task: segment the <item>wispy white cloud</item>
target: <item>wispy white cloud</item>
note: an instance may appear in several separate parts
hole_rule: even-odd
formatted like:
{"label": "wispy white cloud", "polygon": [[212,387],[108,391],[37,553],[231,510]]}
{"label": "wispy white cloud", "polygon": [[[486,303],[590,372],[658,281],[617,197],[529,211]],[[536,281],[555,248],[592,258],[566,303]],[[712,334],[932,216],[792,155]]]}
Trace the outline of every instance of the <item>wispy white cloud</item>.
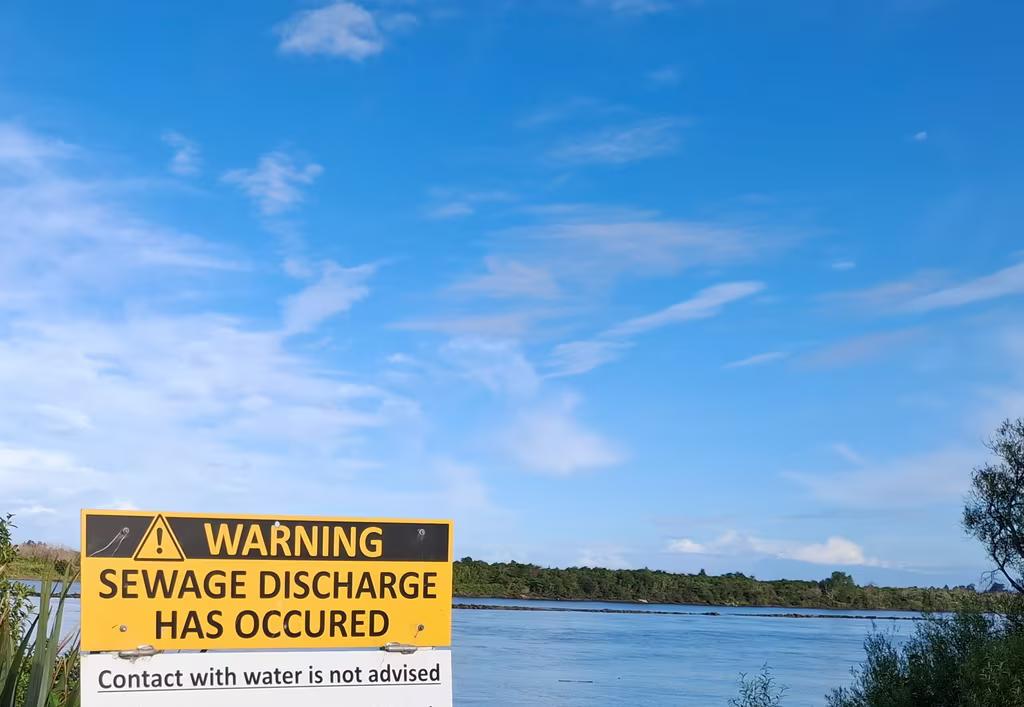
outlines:
{"label": "wispy white cloud", "polygon": [[[267,329],[239,317],[220,314],[206,279],[247,277],[210,242],[138,216],[139,205],[125,203],[142,188],[138,179],[126,179],[133,189],[125,189],[106,171],[94,181],[85,175],[103,156],[5,125],[0,130],[0,208],[6,222],[0,236],[0,391],[0,498],[12,499],[11,508],[52,508],[22,519],[29,534],[42,517],[66,540],[78,508],[89,505],[187,505],[200,487],[207,502],[238,509],[268,503],[263,489],[283,486],[275,506],[282,511],[317,503],[331,489],[347,488],[353,502],[369,512],[389,490],[373,483],[351,484],[352,477],[375,461],[365,448],[369,437],[385,437],[400,445],[420,417],[416,402],[326,365],[316,352],[293,352],[287,332],[308,329],[365,295],[360,280],[370,270],[326,265],[311,288],[282,304],[284,327]],[[275,307],[274,297],[253,305]],[[42,473],[48,483],[28,484]]]}
{"label": "wispy white cloud", "polygon": [[303,200],[304,196],[301,186],[311,185],[324,169],[320,165],[313,163],[297,164],[296,159],[284,151],[275,151],[262,155],[256,168],[248,169],[241,168],[231,170],[225,173],[222,178],[225,182],[235,185],[258,205],[261,212],[266,215],[280,214],[291,209]]}
{"label": "wispy white cloud", "polygon": [[847,271],[855,269],[857,265],[855,261],[846,259],[847,260],[841,260],[833,261],[830,266],[833,270],[840,271]]}
{"label": "wispy white cloud", "polygon": [[174,150],[173,154],[168,167],[171,172],[180,176],[191,176],[199,173],[201,160],[199,146],[194,141],[175,131],[168,131],[162,134],[162,141]]}
{"label": "wispy white cloud", "polygon": [[538,319],[542,319],[545,313],[529,311],[514,311],[502,313],[455,315],[399,321],[391,326],[396,329],[410,331],[429,331],[455,336],[471,335],[512,339],[521,338]]}
{"label": "wispy white cloud", "polygon": [[464,217],[474,214],[480,206],[485,204],[504,203],[514,201],[516,196],[509,192],[501,190],[467,190],[444,188],[430,189],[430,196],[436,203],[427,209],[426,216],[431,219],[444,220]]}
{"label": "wispy white cloud", "polygon": [[154,294],[162,291],[164,279],[155,281],[150,277],[155,270],[172,269],[180,274],[238,270],[244,267],[227,252],[198,237],[144,219],[124,204],[124,190],[115,179],[90,179],[79,174],[77,158],[86,154],[83,150],[10,124],[0,124],[0,213],[4,214],[0,237],[0,310],[23,310],[73,293],[85,298],[118,288],[131,293],[133,285]]}
{"label": "wispy white cloud", "polygon": [[564,100],[547,104],[535,109],[523,117],[517,124],[523,128],[537,128],[585,118],[603,117],[627,112],[623,106],[587,96],[575,96]]}
{"label": "wispy white cloud", "polygon": [[313,284],[285,299],[283,307],[284,332],[289,335],[311,332],[326,320],[338,314],[349,310],[353,304],[365,298],[370,293],[366,282],[375,273],[375,267],[369,264],[351,268],[345,268],[331,261],[323,263],[320,278]]}
{"label": "wispy white cloud", "polygon": [[952,281],[948,273],[931,270],[920,271],[903,279],[884,283],[864,289],[833,293],[827,296],[826,300],[894,314],[917,314],[946,309],[950,309],[1010,297],[1024,295],[1024,262],[1011,265],[991,273],[956,283]]}
{"label": "wispy white cloud", "polygon": [[566,277],[592,280],[622,273],[644,275],[670,273],[699,266],[719,266],[748,260],[786,245],[793,237],[782,236],[757,228],[660,218],[656,213],[595,208],[585,205],[556,205],[539,212],[546,219],[536,224],[508,229],[498,234],[520,245],[534,243],[541,249],[540,256]]}
{"label": "wispy white cloud", "polygon": [[787,357],[788,353],[780,351],[770,351],[749,356],[745,358],[730,362],[723,366],[727,369],[742,368],[762,365],[778,361]]}
{"label": "wispy white cloud", "polygon": [[994,273],[912,298],[905,305],[907,310],[913,312],[925,312],[940,309],[957,307],[1010,296],[1024,294],[1024,263],[1019,263],[1000,270]]}
{"label": "wispy white cloud", "polygon": [[320,8],[300,11],[278,26],[276,30],[280,37],[279,49],[283,52],[309,55],[320,54],[343,57],[355,61],[361,61],[383,51],[385,44],[383,34],[373,14],[361,5],[349,2],[337,2]]}
{"label": "wispy white cloud", "polygon": [[0,165],[6,170],[21,173],[30,172],[37,173],[45,171],[56,163],[74,155],[77,151],[74,146],[57,139],[40,135],[14,123],[0,122]]}
{"label": "wispy white cloud", "polygon": [[910,300],[943,287],[948,281],[948,276],[943,272],[932,270],[924,270],[900,280],[886,282],[866,288],[829,293],[823,296],[823,302],[835,303],[857,309],[870,310],[882,310],[891,313],[901,311]]}
{"label": "wispy white cloud", "polygon": [[549,370],[548,377],[556,377],[577,375],[587,372],[618,359],[632,346],[632,342],[596,339],[570,342],[557,345],[552,352],[547,363]]}
{"label": "wispy white cloud", "polygon": [[927,141],[929,136],[927,131],[919,131],[914,134],[912,138],[915,142],[923,142]]}
{"label": "wispy white cloud", "polygon": [[[69,455],[60,451],[13,445],[0,445],[0,491],[7,497],[30,494],[36,497],[40,486],[45,486],[45,496],[50,502],[79,497],[84,492],[100,490],[111,481],[109,475],[78,463]],[[40,484],[40,479],[45,479],[45,484]]]}
{"label": "wispy white cloud", "polygon": [[715,285],[704,289],[688,299],[656,312],[628,320],[606,330],[593,339],[570,342],[558,345],[551,354],[548,363],[550,377],[555,377],[581,374],[617,359],[633,345],[629,338],[660,328],[689,321],[711,318],[720,314],[726,305],[751,296],[763,290],[764,286],[761,282],[742,281]]}
{"label": "wispy white cloud", "polygon": [[864,465],[864,458],[859,454],[846,443],[836,443],[831,446],[834,452],[841,457],[852,464],[859,465]]}
{"label": "wispy white cloud", "polygon": [[830,368],[857,364],[872,360],[900,349],[925,336],[926,330],[919,327],[911,328],[860,335],[829,344],[807,353],[799,359],[800,363],[815,368]]}
{"label": "wispy white cloud", "polygon": [[13,513],[14,517],[35,516],[46,516],[55,515],[59,512],[53,508],[39,504],[33,504],[24,506],[15,507]]}
{"label": "wispy white cloud", "polygon": [[466,201],[449,201],[432,207],[427,212],[427,216],[432,219],[442,220],[468,216],[476,212],[473,205]]}
{"label": "wispy white cloud", "polygon": [[784,476],[808,492],[818,501],[846,508],[892,509],[921,507],[936,503],[959,501],[968,488],[971,470],[979,462],[978,451],[955,447],[950,447],[922,454],[896,457],[877,463],[860,463],[856,469],[838,472],[831,470],[816,473],[800,472],[787,472]]}
{"label": "wispy white cloud", "polygon": [[576,419],[574,412],[579,400],[576,396],[566,395],[556,400],[524,411],[513,421],[505,438],[505,451],[519,464],[527,470],[563,476],[592,469],[613,466],[622,462],[625,457],[622,451],[596,433],[588,429]]}
{"label": "wispy white cloud", "polygon": [[[20,494],[67,514],[84,505],[106,505],[114,498],[128,498],[151,505],[193,502],[189,489],[203,488],[205,496],[232,504],[261,497],[254,489],[268,487],[279,474],[300,469],[304,475],[291,490],[296,498],[304,495],[304,484],[316,483],[310,469],[343,479],[351,475],[345,458],[360,449],[362,434],[416,417],[416,405],[384,390],[321,371],[315,361],[286,352],[281,335],[244,329],[237,322],[219,316],[150,316],[125,320],[84,319],[22,324],[0,341],[0,386],[5,390],[5,404],[0,410],[0,439],[19,440],[0,457],[0,497]],[[71,436],[41,427],[23,411],[44,405],[75,411],[91,425]],[[48,483],[25,489],[23,481],[44,472]]]}
{"label": "wispy white cloud", "polygon": [[831,536],[823,542],[805,542],[765,539],[732,530],[705,542],[698,542],[689,538],[681,538],[670,541],[668,547],[669,552],[685,554],[763,556],[831,566],[881,566],[886,564],[876,559],[866,556],[864,549],[854,541],[838,536]]}
{"label": "wispy white cloud", "polygon": [[685,122],[677,118],[661,118],[643,121],[622,127],[606,129],[566,141],[549,152],[549,158],[556,162],[576,165],[599,164],[622,164],[665,155],[674,152],[680,144],[680,131]]}
{"label": "wispy white cloud", "polygon": [[474,381],[493,391],[520,397],[533,395],[539,388],[540,381],[532,365],[528,361],[516,341],[475,337],[458,337],[442,346],[442,357],[456,369],[459,375]]}
{"label": "wispy white cloud", "polygon": [[609,337],[627,337],[642,333],[669,325],[692,320],[709,318],[718,315],[726,304],[745,298],[764,290],[764,283],[747,281],[725,283],[705,288],[692,297],[654,313],[628,320],[612,328],[605,335]]}
{"label": "wispy white cloud", "polygon": [[560,290],[553,276],[546,268],[539,266],[532,266],[510,259],[499,256],[488,256],[483,260],[487,273],[456,282],[450,289],[454,292],[479,295],[494,298],[552,299],[559,296]]}

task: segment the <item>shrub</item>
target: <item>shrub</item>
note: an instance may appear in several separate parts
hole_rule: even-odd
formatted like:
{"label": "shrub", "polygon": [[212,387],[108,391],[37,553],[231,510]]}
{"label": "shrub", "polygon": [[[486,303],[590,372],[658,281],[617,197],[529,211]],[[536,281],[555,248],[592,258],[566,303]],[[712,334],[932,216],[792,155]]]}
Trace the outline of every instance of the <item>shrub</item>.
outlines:
{"label": "shrub", "polygon": [[869,636],[865,643],[866,661],[854,673],[854,685],[834,690],[828,697],[829,707],[1019,707],[1024,704],[1024,632],[1021,628],[1020,612],[1012,607],[1006,616],[965,613],[946,618],[930,618],[917,627],[914,635],[901,647],[897,647],[890,636],[878,633]]}
{"label": "shrub", "polygon": [[739,682],[740,686],[739,697],[730,699],[729,707],[781,707],[783,695],[787,687],[778,685],[771,673],[768,666],[764,665],[757,675],[749,677],[745,674],[741,674]]}
{"label": "shrub", "polygon": [[62,623],[64,604],[74,578],[71,574],[64,577],[60,592],[55,595],[52,581],[44,580],[41,584],[38,609],[30,616],[26,585],[10,580],[5,571],[17,557],[17,551],[11,543],[11,515],[0,519],[0,707],[79,707],[79,660],[77,639],[62,640]]}

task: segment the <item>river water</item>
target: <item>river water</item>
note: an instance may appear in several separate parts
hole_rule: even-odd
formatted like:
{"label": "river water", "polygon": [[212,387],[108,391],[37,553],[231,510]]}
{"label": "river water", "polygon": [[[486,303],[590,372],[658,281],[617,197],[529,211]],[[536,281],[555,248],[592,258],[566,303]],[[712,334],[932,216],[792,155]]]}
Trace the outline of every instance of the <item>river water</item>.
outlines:
{"label": "river water", "polygon": [[[821,706],[829,689],[849,682],[851,669],[863,660],[863,640],[873,627],[904,638],[913,632],[915,622],[895,619],[917,616],[902,612],[862,612],[665,605],[630,605],[595,602],[558,602],[467,599],[460,603],[538,607],[698,612],[717,611],[719,616],[581,613],[561,611],[455,610],[453,614],[453,651],[455,704],[462,706],[505,705],[667,706],[694,707],[724,706],[736,694],[739,673],[756,673],[766,662],[786,691],[783,707]],[[880,619],[804,618],[753,615],[795,612],[821,614],[870,613]],[[64,630],[75,631],[81,614],[77,599],[69,601]]]}

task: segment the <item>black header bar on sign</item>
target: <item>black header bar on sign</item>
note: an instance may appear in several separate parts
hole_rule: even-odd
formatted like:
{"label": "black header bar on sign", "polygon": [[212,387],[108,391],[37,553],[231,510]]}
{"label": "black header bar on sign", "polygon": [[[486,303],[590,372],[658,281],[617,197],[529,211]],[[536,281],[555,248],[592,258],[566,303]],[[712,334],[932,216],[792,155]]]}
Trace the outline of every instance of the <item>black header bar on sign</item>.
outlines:
{"label": "black header bar on sign", "polygon": [[385,561],[448,562],[449,558],[449,525],[441,523],[421,523],[288,519],[250,519],[179,517],[165,515],[186,559]]}
{"label": "black header bar on sign", "polygon": [[291,560],[446,562],[451,560],[449,552],[449,524],[439,522],[385,521],[302,518],[226,517],[177,516],[170,514],[92,514],[86,511],[84,548],[86,557],[129,558],[146,561],[160,559]]}
{"label": "black header bar on sign", "polygon": [[84,553],[85,557],[130,558],[134,556],[155,516],[151,515],[105,515],[87,515],[86,524],[86,535]]}

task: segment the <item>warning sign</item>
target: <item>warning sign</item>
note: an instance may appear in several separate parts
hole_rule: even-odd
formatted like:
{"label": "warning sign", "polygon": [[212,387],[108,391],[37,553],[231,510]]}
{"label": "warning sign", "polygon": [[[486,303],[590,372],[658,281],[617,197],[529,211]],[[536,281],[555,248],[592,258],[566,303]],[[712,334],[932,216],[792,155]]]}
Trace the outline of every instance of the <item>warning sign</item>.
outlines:
{"label": "warning sign", "polygon": [[208,515],[88,510],[82,512],[82,650],[114,652],[149,644],[160,650],[195,649],[378,647],[390,642],[435,647],[450,645],[452,582],[451,522],[440,521]]}

